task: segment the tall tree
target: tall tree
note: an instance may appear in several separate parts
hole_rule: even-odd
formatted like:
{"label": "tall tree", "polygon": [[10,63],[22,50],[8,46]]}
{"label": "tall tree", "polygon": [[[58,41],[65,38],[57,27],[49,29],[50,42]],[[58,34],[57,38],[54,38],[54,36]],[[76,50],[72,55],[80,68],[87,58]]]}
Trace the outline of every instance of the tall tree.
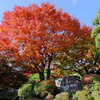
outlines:
{"label": "tall tree", "polygon": [[[98,10],[98,13],[95,19],[94,18],[93,25],[95,25],[95,28],[92,30],[91,37],[94,37],[95,39],[96,48],[97,48],[97,50],[95,54],[96,60],[95,60],[95,65],[97,62],[99,63],[99,67],[100,67],[100,9]],[[100,69],[100,68],[99,69]]]}
{"label": "tall tree", "polygon": [[2,23],[0,26],[0,32],[1,30],[0,37],[0,47],[1,51],[6,51],[2,53],[5,53],[9,58],[10,56],[10,60],[15,60],[19,62],[24,62],[22,63],[28,64],[33,68],[35,68],[39,74],[40,78],[40,80],[44,80],[44,72],[45,68],[47,71],[47,75],[46,79],[50,79],[51,67],[52,67],[51,64],[52,61],[58,53],[59,54],[66,46],[66,48],[74,44],[74,41],[76,41],[80,35],[81,34],[90,34],[90,30],[87,30],[88,27],[82,28],[78,20],[69,15],[61,10],[56,10],[53,5],[51,5],[48,3],[44,3],[40,6],[33,4],[27,7],[24,7],[16,6],[13,11],[8,11],[4,13],[4,15]]}
{"label": "tall tree", "polygon": [[100,10],[99,8],[98,13],[96,17],[93,22],[93,25],[97,26],[93,29],[93,30],[91,34],[91,36],[95,38],[96,47],[99,48],[100,51]]}

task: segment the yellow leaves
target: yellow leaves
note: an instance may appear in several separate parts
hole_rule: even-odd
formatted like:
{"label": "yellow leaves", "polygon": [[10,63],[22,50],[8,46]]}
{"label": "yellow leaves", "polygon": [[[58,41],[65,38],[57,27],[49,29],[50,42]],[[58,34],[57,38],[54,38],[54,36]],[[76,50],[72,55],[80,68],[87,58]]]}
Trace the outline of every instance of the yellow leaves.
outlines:
{"label": "yellow leaves", "polygon": [[87,58],[94,58],[92,57],[96,50],[95,46],[91,45],[90,44],[89,49],[86,55]]}
{"label": "yellow leaves", "polygon": [[86,55],[87,58],[91,58],[92,54],[91,55],[91,50],[88,50],[88,53]]}

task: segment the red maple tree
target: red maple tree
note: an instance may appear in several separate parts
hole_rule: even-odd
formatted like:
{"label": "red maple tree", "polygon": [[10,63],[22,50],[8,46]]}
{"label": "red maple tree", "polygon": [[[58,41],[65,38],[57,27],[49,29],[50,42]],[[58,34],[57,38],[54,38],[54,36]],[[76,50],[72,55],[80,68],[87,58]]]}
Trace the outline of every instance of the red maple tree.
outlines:
{"label": "red maple tree", "polygon": [[75,41],[77,40],[79,36],[83,36],[80,34],[90,34],[90,30],[89,27],[85,26],[86,27],[81,27],[79,21],[75,18],[66,13],[61,10],[56,10],[54,6],[49,4],[50,3],[44,3],[40,6],[33,4],[27,7],[23,7],[17,6],[14,7],[13,11],[8,11],[4,13],[4,15],[2,23],[0,26],[0,49],[1,51],[5,51],[6,55],[14,60],[21,62],[25,62],[25,63],[30,65],[31,67],[36,69],[39,74],[40,78],[40,80],[44,80],[44,71],[46,68],[47,72],[47,76],[46,79],[50,79],[51,67],[51,63],[57,54],[61,52],[66,46],[66,48],[70,46],[75,45],[74,42]]}

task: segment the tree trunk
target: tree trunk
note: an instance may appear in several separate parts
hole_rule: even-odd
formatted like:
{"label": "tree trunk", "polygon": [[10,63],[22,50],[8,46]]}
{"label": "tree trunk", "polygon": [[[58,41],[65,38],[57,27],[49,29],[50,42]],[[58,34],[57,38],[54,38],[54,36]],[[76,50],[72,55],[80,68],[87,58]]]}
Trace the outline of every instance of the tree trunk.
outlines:
{"label": "tree trunk", "polygon": [[50,78],[51,71],[49,67],[47,70],[47,80],[51,79]]}
{"label": "tree trunk", "polygon": [[50,59],[48,63],[47,74],[47,80],[51,79],[50,78],[51,71],[50,66],[52,59]]}
{"label": "tree trunk", "polygon": [[41,81],[45,80],[44,76],[44,72],[40,72],[39,75],[40,81]]}

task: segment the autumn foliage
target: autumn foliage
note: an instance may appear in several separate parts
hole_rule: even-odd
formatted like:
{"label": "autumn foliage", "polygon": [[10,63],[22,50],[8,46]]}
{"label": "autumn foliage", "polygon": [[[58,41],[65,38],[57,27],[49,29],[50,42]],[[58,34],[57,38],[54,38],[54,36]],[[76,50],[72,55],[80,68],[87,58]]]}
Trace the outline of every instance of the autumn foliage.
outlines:
{"label": "autumn foliage", "polygon": [[[35,68],[39,74],[41,80],[44,80],[44,70],[47,70],[47,75],[46,79],[50,79],[51,67],[51,63],[57,54],[58,54],[66,48],[70,46],[75,45],[75,41],[80,41],[88,38],[87,34],[89,35],[91,31],[90,27],[84,26],[81,27],[81,26],[79,22],[76,18],[74,18],[67,13],[66,13],[61,10],[56,10],[54,6],[49,4],[50,3],[44,3],[40,6],[33,4],[27,7],[23,7],[17,6],[14,7],[13,11],[8,11],[4,13],[3,21],[2,22],[0,26],[0,49],[2,53],[6,54],[8,58],[13,58],[10,60],[16,61],[27,64],[31,66],[31,68]],[[82,36],[82,40],[81,38]]]}

